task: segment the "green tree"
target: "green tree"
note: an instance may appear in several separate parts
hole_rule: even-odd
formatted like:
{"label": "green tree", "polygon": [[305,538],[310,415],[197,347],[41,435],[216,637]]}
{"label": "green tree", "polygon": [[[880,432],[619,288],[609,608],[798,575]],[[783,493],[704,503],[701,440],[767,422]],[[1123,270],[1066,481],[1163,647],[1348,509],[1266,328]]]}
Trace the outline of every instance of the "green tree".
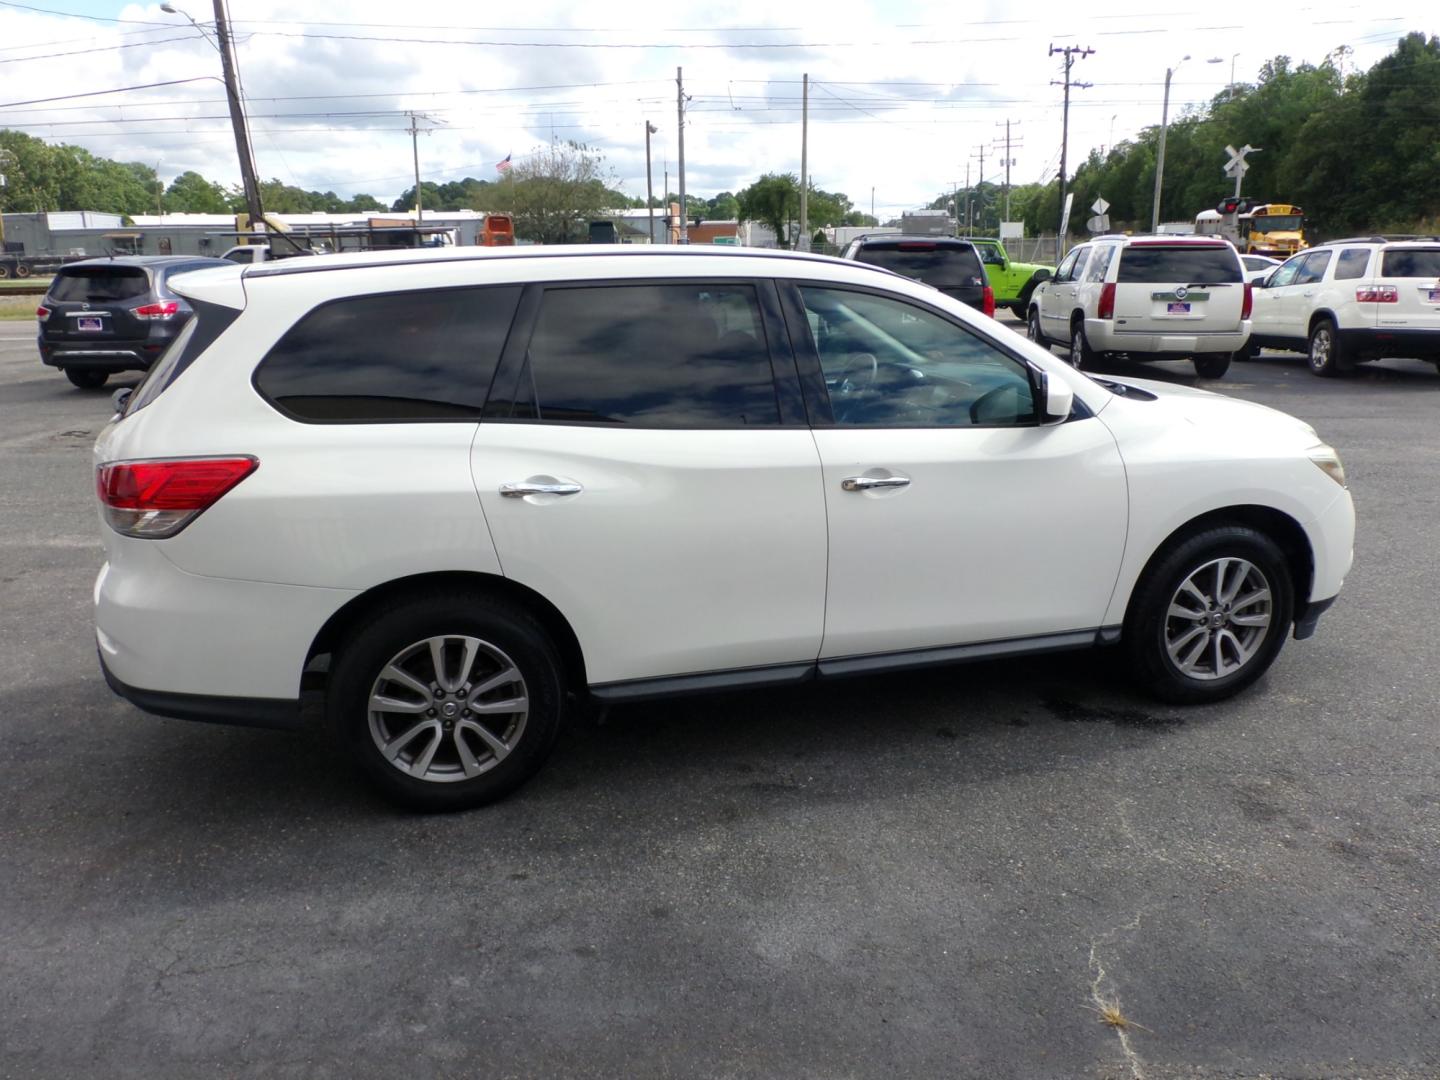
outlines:
{"label": "green tree", "polygon": [[163,199],[163,209],[170,213],[227,213],[230,209],[226,191],[221,185],[204,179],[201,175],[193,171],[186,171],[178,176],[165,191]]}
{"label": "green tree", "polygon": [[774,232],[781,247],[789,247],[788,223],[798,217],[799,205],[799,184],[794,174],[767,173],[736,195],[739,220],[758,222],[767,226]]}
{"label": "green tree", "polygon": [[603,154],[585,144],[569,141],[551,143],[516,161],[503,181],[493,187],[493,205],[487,208],[510,213],[514,219],[517,237],[543,243],[573,242],[588,236],[588,222],[616,208],[615,197],[625,198],[608,186],[614,175],[605,167]]}

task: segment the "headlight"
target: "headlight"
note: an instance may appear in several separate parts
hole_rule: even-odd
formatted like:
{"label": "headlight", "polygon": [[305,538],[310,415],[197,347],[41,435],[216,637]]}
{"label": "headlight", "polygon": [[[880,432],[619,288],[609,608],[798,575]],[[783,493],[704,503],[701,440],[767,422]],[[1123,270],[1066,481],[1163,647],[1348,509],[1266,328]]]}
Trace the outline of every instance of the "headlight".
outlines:
{"label": "headlight", "polygon": [[1343,464],[1336,450],[1328,445],[1321,444],[1307,450],[1307,455],[1312,462],[1329,476],[1333,480],[1342,487],[1348,487]]}

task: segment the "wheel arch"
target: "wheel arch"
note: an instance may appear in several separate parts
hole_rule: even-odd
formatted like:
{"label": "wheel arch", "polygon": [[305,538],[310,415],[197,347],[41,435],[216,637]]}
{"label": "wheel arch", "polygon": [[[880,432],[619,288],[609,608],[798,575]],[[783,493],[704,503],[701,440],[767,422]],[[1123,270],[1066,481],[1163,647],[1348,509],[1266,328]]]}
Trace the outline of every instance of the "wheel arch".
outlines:
{"label": "wheel arch", "polygon": [[502,600],[521,606],[539,621],[559,650],[567,679],[572,689],[581,690],[587,685],[584,657],[578,638],[569,622],[554,604],[533,589],[498,575],[466,571],[442,571],[406,576],[377,585],[354,597],[332,614],[315,636],[306,657],[305,670],[319,656],[333,652],[346,633],[378,607],[418,589],[439,588],[455,592],[469,592]]}
{"label": "wheel arch", "polygon": [[1307,337],[1314,332],[1316,325],[1323,320],[1329,320],[1338,332],[1340,326],[1338,318],[1334,312],[1327,308],[1321,308],[1312,313],[1307,324]]}
{"label": "wheel arch", "polygon": [[1140,586],[1155,566],[1175,546],[1191,536],[1211,528],[1224,525],[1239,525],[1251,528],[1266,535],[1276,543],[1284,554],[1294,589],[1295,619],[1302,619],[1308,607],[1314,575],[1314,554],[1308,537],[1302,525],[1288,513],[1273,507],[1255,504],[1246,504],[1218,508],[1199,515],[1177,527],[1157,545],[1136,577],[1126,601],[1125,620],[1128,625],[1136,595],[1141,591]]}

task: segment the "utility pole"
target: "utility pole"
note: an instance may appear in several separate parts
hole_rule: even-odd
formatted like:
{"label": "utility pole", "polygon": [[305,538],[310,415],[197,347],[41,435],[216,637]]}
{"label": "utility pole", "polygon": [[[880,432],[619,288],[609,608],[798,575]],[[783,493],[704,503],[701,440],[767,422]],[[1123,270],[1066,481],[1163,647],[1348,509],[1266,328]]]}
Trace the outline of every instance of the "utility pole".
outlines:
{"label": "utility pole", "polygon": [[685,97],[683,89],[683,73],[681,68],[677,66],[677,105],[678,129],[679,208],[680,212],[679,237],[679,244],[688,244],[688,219],[686,199],[684,134],[685,122]]}
{"label": "utility pole", "polygon": [[[1012,147],[1022,144],[1018,142],[1012,142],[1011,127],[1013,122],[1008,119],[1004,121],[1005,133],[1004,143],[1005,153],[1004,163],[1005,167],[1005,197],[1004,212],[1005,220],[1010,220],[1011,168],[1016,163],[1012,155]],[[999,149],[998,141],[994,148]],[[999,121],[995,126],[999,127]]]}
{"label": "utility pole", "polygon": [[871,219],[879,220],[875,218],[875,188],[873,185],[871,190],[870,211]]}
{"label": "utility pole", "polygon": [[808,73],[802,75],[802,135],[801,180],[799,220],[799,229],[800,235],[797,239],[797,250],[802,242],[806,246],[801,250],[808,250],[809,244],[808,219]]}
{"label": "utility pole", "polygon": [[159,174],[160,163],[158,161],[155,169],[157,186],[156,195],[156,210],[157,216],[163,216],[162,198],[164,186]]}
{"label": "utility pole", "polygon": [[407,113],[410,119],[410,124],[408,131],[412,137],[412,151],[414,164],[416,224],[420,225],[423,221],[422,193],[418,157],[418,138],[419,128],[416,113],[412,111]]}
{"label": "utility pole", "polygon": [[217,43],[221,59],[225,86],[242,178],[242,186],[252,229],[257,225],[265,225],[259,183],[249,137],[247,121],[241,103],[231,34],[224,0],[213,0]]}
{"label": "utility pole", "polygon": [[[1062,128],[1062,144],[1060,170],[1060,221],[1064,219],[1064,205],[1067,186],[1068,136],[1068,116],[1071,88],[1090,88],[1092,83],[1076,82],[1071,79],[1071,69],[1076,58],[1082,59],[1096,52],[1092,47],[1068,46],[1058,48],[1051,44],[1049,48],[1049,56],[1061,52],[1064,57],[1064,98]],[[1062,252],[1065,245],[1065,236],[1057,236],[1057,242]],[[1050,85],[1063,85],[1052,80]]]}
{"label": "utility pole", "polygon": [[970,229],[972,188],[970,184],[970,164],[967,158],[965,184],[967,192],[965,203],[965,235],[969,235]]}
{"label": "utility pole", "polygon": [[976,193],[976,209],[975,216],[978,225],[983,229],[983,188],[985,171],[984,164],[986,147],[982,144],[978,147],[979,171]]}
{"label": "utility pole", "polygon": [[655,244],[655,237],[653,227],[653,178],[651,162],[651,141],[650,136],[659,130],[647,120],[645,126],[646,165],[647,179],[647,201],[648,235],[649,243]]}

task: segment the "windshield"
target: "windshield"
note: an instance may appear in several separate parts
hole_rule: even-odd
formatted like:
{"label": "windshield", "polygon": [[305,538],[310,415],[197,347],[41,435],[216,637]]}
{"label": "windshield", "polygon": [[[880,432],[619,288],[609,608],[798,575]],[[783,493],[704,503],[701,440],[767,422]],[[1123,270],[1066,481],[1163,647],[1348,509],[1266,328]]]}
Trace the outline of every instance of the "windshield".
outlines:
{"label": "windshield", "polygon": [[104,265],[98,266],[64,268],[56,277],[50,291],[51,300],[62,302],[83,301],[90,302],[106,302],[132,299],[149,292],[149,280],[145,271],[137,267]]}
{"label": "windshield", "polygon": [[917,243],[914,247],[864,245],[857,254],[857,261],[885,268],[942,290],[984,286],[983,270],[973,250],[968,248]]}
{"label": "windshield", "polygon": [[1251,232],[1266,233],[1280,231],[1300,231],[1303,226],[1303,215],[1287,215],[1285,216],[1274,216],[1256,217],[1251,220]]}

